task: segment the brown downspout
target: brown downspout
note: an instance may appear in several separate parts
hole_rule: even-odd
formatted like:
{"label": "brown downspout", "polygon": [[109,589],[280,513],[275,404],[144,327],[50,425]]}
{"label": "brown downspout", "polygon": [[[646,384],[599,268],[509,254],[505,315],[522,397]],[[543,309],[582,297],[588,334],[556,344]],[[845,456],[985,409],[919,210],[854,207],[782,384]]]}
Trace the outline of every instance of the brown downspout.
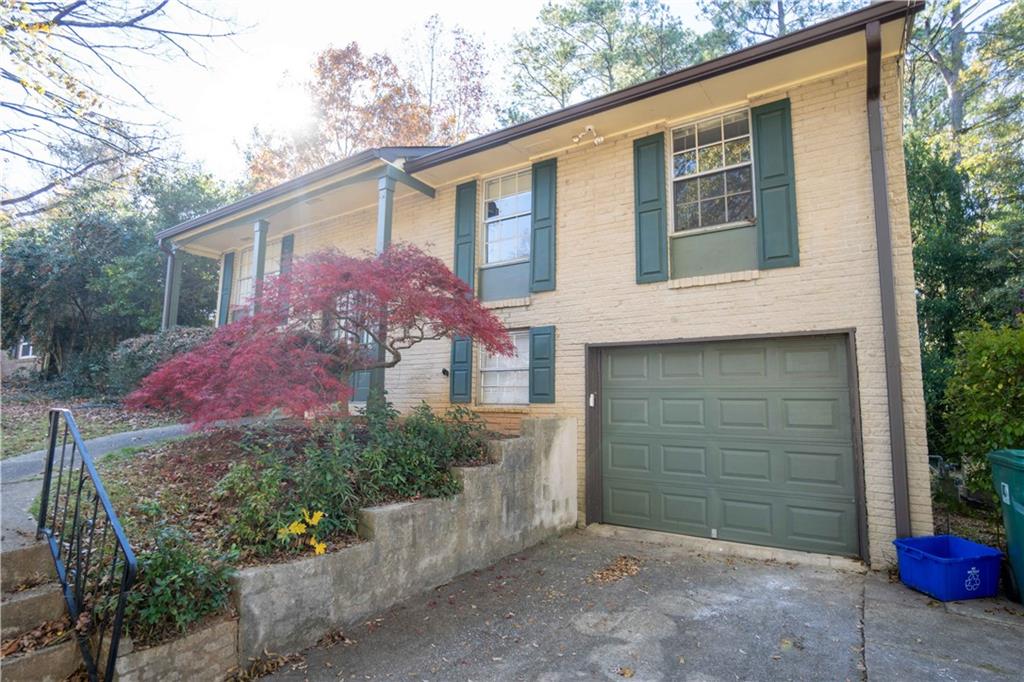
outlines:
{"label": "brown downspout", "polygon": [[891,227],[888,197],[888,182],[885,156],[883,119],[880,97],[882,72],[880,23],[876,21],[865,26],[867,49],[867,109],[873,200],[880,290],[889,427],[891,451],[896,533],[897,537],[911,536],[911,529],[901,361],[897,314]]}

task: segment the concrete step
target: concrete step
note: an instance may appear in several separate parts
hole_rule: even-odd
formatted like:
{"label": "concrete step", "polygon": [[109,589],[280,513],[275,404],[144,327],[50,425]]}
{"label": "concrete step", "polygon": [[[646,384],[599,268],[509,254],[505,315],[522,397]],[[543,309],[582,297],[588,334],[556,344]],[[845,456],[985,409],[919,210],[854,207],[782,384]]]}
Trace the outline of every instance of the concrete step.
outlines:
{"label": "concrete step", "polygon": [[22,547],[4,551],[0,555],[0,592],[8,593],[25,584],[37,584],[56,580],[56,575],[52,557],[48,545],[41,542]]}
{"label": "concrete step", "polygon": [[0,638],[6,640],[31,630],[45,622],[58,619],[66,613],[66,605],[58,583],[47,583],[29,589],[4,595],[0,605]]}
{"label": "concrete step", "polygon": [[30,652],[4,657],[0,662],[0,677],[5,682],[61,682],[76,672],[83,665],[77,641],[73,637],[60,643]]}

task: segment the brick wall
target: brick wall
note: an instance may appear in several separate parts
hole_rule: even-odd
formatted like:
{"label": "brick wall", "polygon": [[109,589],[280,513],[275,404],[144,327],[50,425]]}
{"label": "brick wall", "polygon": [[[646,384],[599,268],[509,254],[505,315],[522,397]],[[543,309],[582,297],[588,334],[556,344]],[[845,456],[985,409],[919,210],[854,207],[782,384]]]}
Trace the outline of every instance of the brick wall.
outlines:
{"label": "brick wall", "polygon": [[[534,294],[527,304],[494,310],[510,328],[556,325],[556,404],[531,406],[522,412],[535,416],[573,415],[579,423],[578,480],[582,520],[584,499],[584,344],[854,329],[861,410],[869,546],[874,564],[879,567],[892,558],[891,540],[895,534],[884,363],[866,115],[866,67],[860,66],[758,96],[752,106],[786,96],[791,98],[801,266],[760,272],[756,278],[707,277],[703,285],[680,288],[670,282],[636,285],[634,272],[633,139],[667,128],[662,122],[618,135],[606,133],[603,145],[584,144],[558,153],[557,224],[557,291]],[[931,515],[909,223],[902,150],[898,63],[886,60],[883,86],[889,182],[908,444],[913,530],[917,534],[931,533]],[[439,187],[434,201],[418,195],[396,201],[393,239],[421,245],[452,265],[455,187]],[[448,403],[448,380],[440,373],[448,366],[450,347],[446,341],[416,346],[387,377],[388,396],[402,409],[424,400],[438,407]],[[328,245],[354,252],[372,247],[375,211],[365,209],[296,233],[297,254]],[[500,427],[512,429],[522,413],[487,412],[484,416]],[[502,169],[486,169],[485,178]]]}

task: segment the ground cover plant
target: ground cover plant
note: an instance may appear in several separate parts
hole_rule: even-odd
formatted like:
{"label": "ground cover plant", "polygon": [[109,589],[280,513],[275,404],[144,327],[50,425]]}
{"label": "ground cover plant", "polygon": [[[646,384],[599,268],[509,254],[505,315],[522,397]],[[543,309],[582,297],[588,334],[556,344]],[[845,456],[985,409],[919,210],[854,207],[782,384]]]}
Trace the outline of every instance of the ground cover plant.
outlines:
{"label": "ground cover plant", "polygon": [[477,414],[460,407],[438,415],[424,404],[402,416],[387,403],[368,409],[365,416],[311,421],[281,420],[214,429],[144,449],[125,450],[102,459],[99,470],[139,561],[139,574],[126,611],[128,633],[142,645],[166,640],[229,608],[230,578],[235,568],[327,553],[359,541],[355,531],[359,508],[395,501],[454,495],[461,487],[451,467],[486,463],[489,434]]}

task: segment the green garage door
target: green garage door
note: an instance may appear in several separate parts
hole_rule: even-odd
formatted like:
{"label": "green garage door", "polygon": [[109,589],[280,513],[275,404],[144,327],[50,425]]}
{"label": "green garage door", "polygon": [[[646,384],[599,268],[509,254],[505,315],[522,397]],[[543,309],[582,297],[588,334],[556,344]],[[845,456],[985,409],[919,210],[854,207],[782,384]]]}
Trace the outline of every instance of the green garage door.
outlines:
{"label": "green garage door", "polygon": [[834,337],[803,337],[799,338],[622,348],[603,352],[601,381],[603,517],[607,523],[817,552],[856,556],[859,548],[850,406],[845,339]]}

